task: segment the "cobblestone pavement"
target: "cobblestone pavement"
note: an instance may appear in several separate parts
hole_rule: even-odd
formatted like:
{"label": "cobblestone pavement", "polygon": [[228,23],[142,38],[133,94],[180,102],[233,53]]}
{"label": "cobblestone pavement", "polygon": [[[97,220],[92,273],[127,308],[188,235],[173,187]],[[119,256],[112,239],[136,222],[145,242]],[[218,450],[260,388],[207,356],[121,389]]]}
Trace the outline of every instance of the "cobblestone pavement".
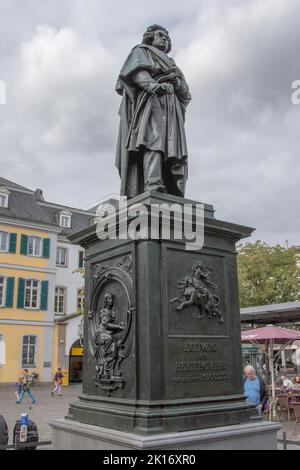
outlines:
{"label": "cobblestone pavement", "polygon": [[[294,434],[295,418],[291,412],[291,417],[290,421],[281,418],[280,420],[281,430],[277,433],[277,437],[279,441],[278,444],[278,449],[281,450],[283,449],[283,441],[282,443],[284,432],[286,436],[286,440],[293,442],[287,444],[287,450],[300,450],[300,423],[296,426]],[[267,414],[264,418],[265,421],[268,421]],[[274,422],[277,423],[277,419],[274,419]]]}
{"label": "cobblestone pavement", "polygon": [[0,413],[7,422],[9,431],[9,443],[12,443],[13,435],[13,430],[16,420],[20,418],[21,413],[25,412],[29,414],[29,418],[37,424],[40,441],[45,441],[52,440],[51,429],[48,424],[49,420],[53,418],[63,418],[67,413],[69,403],[75,400],[77,396],[81,393],[81,384],[61,388],[63,395],[51,397],[51,391],[52,387],[49,385],[38,385],[33,388],[32,391],[38,403],[34,405],[29,409],[31,402],[27,394],[25,396],[21,404],[16,404],[16,398],[14,394],[17,389],[12,385],[0,385]]}
{"label": "cobblestone pavement", "polygon": [[[17,419],[19,419],[22,412],[28,413],[30,419],[34,421],[38,426],[39,440],[44,441],[52,440],[51,429],[48,424],[49,420],[53,418],[62,418],[67,414],[69,403],[75,400],[81,392],[81,385],[71,385],[62,389],[63,396],[57,396],[51,397],[51,385],[38,385],[34,387],[32,391],[38,402],[30,410],[29,406],[32,400],[26,395],[21,405],[16,404],[15,389],[14,385],[0,385],[0,413],[7,422],[9,430],[9,443],[12,443],[13,436],[12,435],[14,426]],[[278,433],[278,438],[281,440],[285,431],[287,440],[293,441],[293,444],[288,444],[288,450],[300,450],[300,422],[297,426],[295,435],[293,431],[295,420],[291,418],[291,421],[284,421],[280,423],[282,428]],[[282,443],[279,443],[277,448],[282,449]]]}
{"label": "cobblestone pavement", "polygon": [[[295,424],[295,419],[292,418],[289,422],[287,421],[281,422],[282,428],[278,433],[278,439],[283,439],[283,433],[286,433],[286,437],[287,441],[291,441],[295,444],[288,444],[287,446],[288,450],[300,450],[300,423],[296,425],[295,433],[293,432]],[[280,442],[279,444],[279,448],[282,448],[283,444]]]}

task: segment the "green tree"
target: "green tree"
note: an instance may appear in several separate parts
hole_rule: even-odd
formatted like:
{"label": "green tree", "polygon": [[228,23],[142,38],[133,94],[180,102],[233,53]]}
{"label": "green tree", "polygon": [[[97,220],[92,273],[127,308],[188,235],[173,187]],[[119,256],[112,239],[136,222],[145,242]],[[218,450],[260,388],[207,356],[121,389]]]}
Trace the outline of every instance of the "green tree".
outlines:
{"label": "green tree", "polygon": [[238,247],[238,267],[240,298],[241,307],[246,307],[295,301],[300,299],[300,262],[299,251],[294,247],[287,248],[279,245],[274,246],[270,246],[260,240],[256,242],[243,244]]}

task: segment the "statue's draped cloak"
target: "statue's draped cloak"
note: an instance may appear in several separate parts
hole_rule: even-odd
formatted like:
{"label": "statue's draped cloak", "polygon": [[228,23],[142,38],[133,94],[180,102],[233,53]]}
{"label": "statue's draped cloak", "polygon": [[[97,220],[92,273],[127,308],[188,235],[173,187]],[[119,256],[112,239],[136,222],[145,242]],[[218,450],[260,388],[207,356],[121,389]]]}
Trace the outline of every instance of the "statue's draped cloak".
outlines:
{"label": "statue's draped cloak", "polygon": [[[116,163],[121,179],[121,195],[132,197],[143,192],[143,167],[141,151],[145,149],[162,152],[163,156],[163,170],[166,174],[165,178],[172,187],[172,182],[168,175],[172,166],[179,164],[183,169],[184,179],[187,180],[187,148],[184,127],[185,109],[190,100],[188,89],[182,72],[177,68],[175,63],[167,54],[152,46],[146,45],[139,45],[132,50],[122,67],[116,87],[117,92],[123,96],[120,108],[120,125],[116,157]],[[133,81],[134,73],[146,69],[154,80],[158,80],[174,71],[174,67],[179,74],[184,87],[173,93],[162,96],[157,96],[137,86]],[[176,189],[167,187],[167,191],[175,195]]]}

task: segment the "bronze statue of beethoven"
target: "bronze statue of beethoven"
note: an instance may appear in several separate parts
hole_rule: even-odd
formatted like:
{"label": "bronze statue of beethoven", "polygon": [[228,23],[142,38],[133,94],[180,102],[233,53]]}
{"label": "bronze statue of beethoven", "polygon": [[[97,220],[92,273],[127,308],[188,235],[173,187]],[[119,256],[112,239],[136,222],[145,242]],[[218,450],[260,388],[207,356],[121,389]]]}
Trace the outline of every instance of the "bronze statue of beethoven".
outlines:
{"label": "bronze statue of beethoven", "polygon": [[123,97],[120,109],[120,126],[116,158],[116,163],[121,179],[121,194],[131,198],[148,190],[155,190],[165,192],[173,195],[184,196],[187,177],[187,147],[184,127],[185,111],[191,99],[189,89],[182,72],[168,55],[171,50],[171,41],[167,30],[159,25],[152,25],[145,32],[142,43],[133,48],[126,60],[120,72],[116,88],[117,92]]}

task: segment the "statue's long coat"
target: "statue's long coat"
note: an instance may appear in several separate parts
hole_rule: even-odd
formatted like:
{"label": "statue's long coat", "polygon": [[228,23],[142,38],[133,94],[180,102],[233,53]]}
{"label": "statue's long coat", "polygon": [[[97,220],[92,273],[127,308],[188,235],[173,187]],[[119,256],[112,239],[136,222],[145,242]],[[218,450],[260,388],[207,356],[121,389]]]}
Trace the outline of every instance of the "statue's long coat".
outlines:
{"label": "statue's long coat", "polygon": [[[116,87],[117,92],[123,95],[120,111],[120,125],[116,157],[116,163],[121,179],[121,195],[132,197],[143,192],[143,171],[141,151],[145,149],[163,152],[163,170],[166,176],[165,180],[169,183],[168,193],[177,194],[170,175],[170,168],[176,163],[182,166],[185,181],[187,177],[187,148],[184,127],[185,109],[190,100],[189,90],[182,73],[176,66],[175,62],[167,54],[152,46],[146,45],[139,45],[132,50],[122,67]],[[158,80],[174,71],[174,68],[180,75],[182,86],[173,93],[162,96],[153,95],[137,86],[133,79],[135,73],[146,69],[154,80]]]}

